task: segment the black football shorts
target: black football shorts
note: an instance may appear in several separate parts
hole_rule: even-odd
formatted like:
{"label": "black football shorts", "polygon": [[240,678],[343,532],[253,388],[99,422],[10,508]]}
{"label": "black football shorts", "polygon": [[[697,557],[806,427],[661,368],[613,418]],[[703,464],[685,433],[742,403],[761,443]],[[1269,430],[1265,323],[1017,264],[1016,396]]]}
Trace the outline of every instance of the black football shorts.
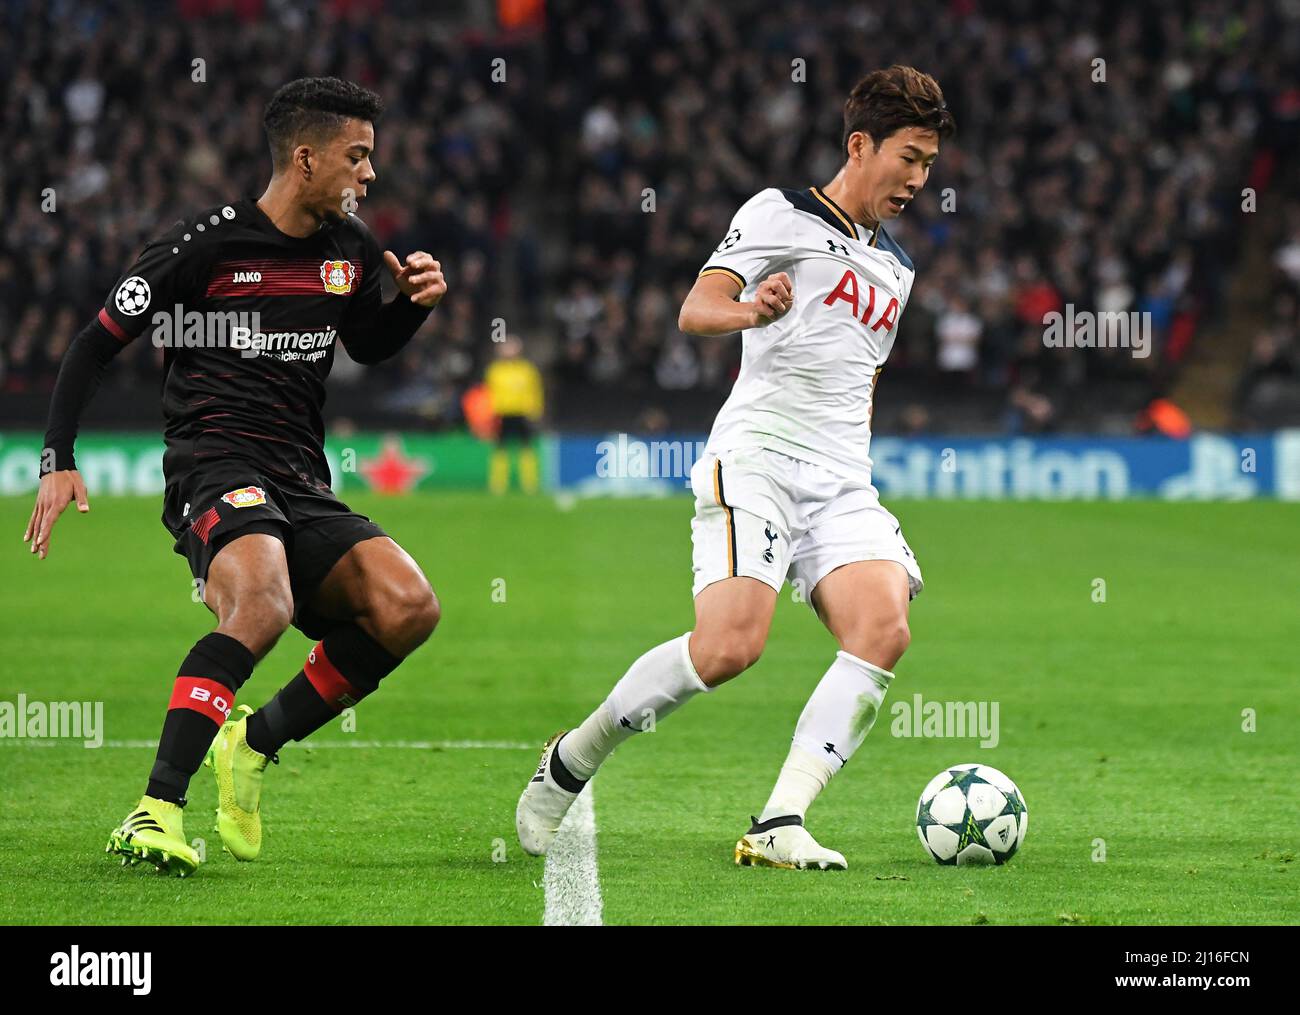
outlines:
{"label": "black football shorts", "polygon": [[533,442],[535,431],[533,423],[528,417],[516,415],[508,415],[501,417],[497,441],[499,445],[506,445],[512,443],[518,443],[527,444]]}
{"label": "black football shorts", "polygon": [[180,447],[173,447],[164,458],[166,485],[162,521],[175,540],[174,551],[187,559],[194,578],[206,581],[212,559],[234,537],[260,532],[276,536],[284,544],[294,602],[294,625],[310,638],[318,639],[338,623],[315,614],[307,605],[321,581],[350,548],[363,540],[387,534],[369,518],[350,510],[323,481],[302,473],[293,479],[270,475],[253,462],[229,456],[198,463]]}

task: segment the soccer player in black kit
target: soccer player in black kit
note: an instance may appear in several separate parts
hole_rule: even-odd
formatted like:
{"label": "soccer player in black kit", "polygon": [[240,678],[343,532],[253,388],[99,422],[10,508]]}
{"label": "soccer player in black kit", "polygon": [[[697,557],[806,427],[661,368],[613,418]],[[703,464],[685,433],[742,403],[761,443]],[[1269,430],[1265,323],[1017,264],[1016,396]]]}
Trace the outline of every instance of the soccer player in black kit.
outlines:
{"label": "soccer player in black kit", "polygon": [[[125,345],[173,318],[164,366],[165,498],[162,518],[219,624],[189,650],[178,670],[145,796],[110,837],[106,851],[185,877],[201,862],[184,835],[182,813],[190,780],[206,757],[218,782],[218,826],[225,848],[241,861],[255,859],[261,848],[260,795],[264,770],[286,742],[303,739],[369,693],[430,635],[439,619],[439,602],[416,562],[371,519],[351,511],[331,492],[321,416],[336,338],[358,363],[376,364],[401,350],[447,291],[440,264],[421,250],[400,261],[378,243],[352,211],[375,177],[370,158],[382,102],[373,92],[334,77],[289,82],[272,97],[264,117],[274,173],[262,197],[213,207],[183,221],[147,246],[94,320],[69,346],[53,393],[36,505],[23,538],[43,560],[54,523],[70,502],[90,510],[72,452],[79,420],[109,362]],[[258,710],[232,706],[254,667],[291,623],[316,642],[298,674]],[[389,271],[399,294],[383,304],[379,274]]]}

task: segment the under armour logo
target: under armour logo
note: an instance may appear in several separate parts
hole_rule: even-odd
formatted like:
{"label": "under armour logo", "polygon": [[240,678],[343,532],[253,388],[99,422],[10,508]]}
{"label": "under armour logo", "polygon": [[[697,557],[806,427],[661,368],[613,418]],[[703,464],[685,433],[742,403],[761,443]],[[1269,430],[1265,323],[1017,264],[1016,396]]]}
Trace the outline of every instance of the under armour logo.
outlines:
{"label": "under armour logo", "polygon": [[772,531],[770,523],[765,523],[765,527],[764,534],[767,539],[769,544],[763,555],[766,562],[771,563],[775,562],[772,547],[773,542],[778,538],[778,533]]}
{"label": "under armour logo", "polygon": [[847,763],[847,760],[835,750],[835,745],[829,742],[824,745],[824,748],[827,753],[834,754],[841,762],[842,767]]}
{"label": "under armour logo", "polygon": [[831,252],[838,252],[846,256],[850,253],[846,245],[827,239],[828,246]]}

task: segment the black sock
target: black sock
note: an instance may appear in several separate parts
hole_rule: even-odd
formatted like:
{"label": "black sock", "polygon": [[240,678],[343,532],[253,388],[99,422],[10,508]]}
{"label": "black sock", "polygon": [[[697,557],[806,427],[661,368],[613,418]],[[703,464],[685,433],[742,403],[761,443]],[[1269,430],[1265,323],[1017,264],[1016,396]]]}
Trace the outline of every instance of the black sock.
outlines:
{"label": "black sock", "polygon": [[302,670],[269,701],[248,719],[247,740],[252,749],[268,756],[274,755],[290,740],[300,741],[329,722],[345,708],[354,705],[377,688],[380,680],[400,664],[401,659],[392,655],[359,627],[351,624],[332,630],[313,648]]}
{"label": "black sock", "polygon": [[160,737],[156,758],[145,795],[184,806],[189,781],[198,768],[217,731],[234,706],[235,694],[252,672],[255,661],[252,653],[241,643],[228,635],[214,632],[197,641],[180,667]]}
{"label": "black sock", "polygon": [[299,739],[326,724],[339,713],[317,693],[304,671],[300,671],[276,695],[248,718],[246,737],[249,747],[268,757],[276,755],[281,747],[291,739]]}

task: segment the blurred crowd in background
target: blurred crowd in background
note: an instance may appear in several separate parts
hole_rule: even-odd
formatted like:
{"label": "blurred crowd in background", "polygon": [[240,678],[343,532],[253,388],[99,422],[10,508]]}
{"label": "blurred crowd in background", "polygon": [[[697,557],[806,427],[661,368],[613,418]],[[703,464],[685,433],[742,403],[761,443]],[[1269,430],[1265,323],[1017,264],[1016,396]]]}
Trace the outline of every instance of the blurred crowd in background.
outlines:
{"label": "blurred crowd in background", "polygon": [[[1250,326],[1224,389],[1236,423],[1259,423],[1295,395],[1300,278],[1300,198],[1295,171],[1300,114],[1300,16],[1293,6],[1220,0],[1148,6],[1063,0],[910,4],[737,3],[551,0],[544,28],[483,28],[472,0],[434,12],[413,0],[300,4],[285,2],[114,4],[6,4],[0,38],[4,148],[0,177],[6,220],[0,255],[0,392],[48,392],[65,349],[148,238],[193,209],[261,191],[270,172],[260,114],[273,90],[295,76],[337,74],[379,91],[389,108],[377,131],[376,183],[360,212],[383,244],[400,253],[425,247],[445,264],[451,295],[399,359],[365,372],[337,354],[334,385],[372,392],[375,409],[443,427],[460,424],[463,394],[481,379],[504,320],[547,374],[553,425],[663,429],[707,426],[739,368],[739,340],[687,338],[675,326],[680,303],[738,206],[758,189],[826,184],[839,168],[842,100],[864,71],[902,60],[935,74],[959,123],[923,193],[889,229],[917,264],[918,280],[880,389],[877,430],[1133,431],[1153,400],[1168,396],[1200,344],[1232,337],[1238,316]],[[1082,310],[1150,312],[1153,355],[1045,348],[1043,314],[1072,305]],[[120,356],[106,385],[156,387],[161,353],[141,341]],[[1233,289],[1251,242],[1267,247],[1266,270]],[[1263,214],[1243,211],[1243,188],[1253,188]],[[51,187],[58,207],[43,211]]]}
{"label": "blurred crowd in background", "polygon": [[[958,121],[958,133],[942,150],[927,188],[890,229],[918,267],[917,283],[880,388],[877,423],[907,430],[972,426],[1034,432],[1066,426],[1131,429],[1140,408],[1169,389],[1196,342],[1225,318],[1225,288],[1250,220],[1242,210],[1244,186],[1268,191],[1284,155],[1296,157],[1300,14],[1267,3],[1077,4],[1067,0],[998,3],[785,5],[776,16],[766,4],[624,2],[606,8],[565,0],[550,4],[556,27],[549,37],[549,65],[567,69],[547,90],[557,223],[565,232],[555,314],[564,340],[560,370],[570,380],[648,389],[728,388],[739,359],[734,339],[688,340],[675,329],[680,301],[741,203],[762,187],[826,184],[841,164],[841,109],[850,86],[865,70],[903,60],[935,74]],[[1087,311],[1150,312],[1156,349],[1145,361],[1122,349],[1085,352],[1045,348],[1042,315],[1070,304]],[[640,211],[646,187],[654,190],[656,213]]]}
{"label": "blurred crowd in background", "polygon": [[[1235,425],[1243,430],[1270,426],[1280,422],[1295,424],[1300,413],[1300,174],[1289,178],[1284,213],[1275,219],[1271,233],[1271,263],[1264,320],[1254,336],[1247,365],[1238,382],[1233,408]],[[1296,114],[1300,117],[1300,98],[1298,94]]]}
{"label": "blurred crowd in background", "polygon": [[[0,42],[5,151],[0,177],[6,217],[0,260],[0,391],[49,390],[68,342],[93,316],[146,241],[197,208],[262,193],[271,172],[261,113],[277,87],[300,75],[338,75],[378,91],[388,108],[377,130],[376,184],[358,211],[382,244],[401,254],[428,248],[443,262],[455,292],[399,357],[364,372],[338,353],[334,382],[374,386],[377,406],[416,413],[436,424],[458,423],[461,393],[477,380],[490,356],[489,323],[502,315],[502,289],[541,293],[536,267],[523,257],[504,259],[501,246],[513,227],[513,197],[526,183],[518,153],[537,148],[542,127],[534,114],[540,51],[532,38],[483,37],[439,22],[421,3],[242,4],[240,15],[204,11],[230,5],[109,3],[6,4]],[[111,366],[104,385],[157,390],[162,351],[141,340],[126,349]],[[504,82],[489,78],[493,58],[506,60]],[[46,188],[53,188],[55,212],[42,210]]]}

